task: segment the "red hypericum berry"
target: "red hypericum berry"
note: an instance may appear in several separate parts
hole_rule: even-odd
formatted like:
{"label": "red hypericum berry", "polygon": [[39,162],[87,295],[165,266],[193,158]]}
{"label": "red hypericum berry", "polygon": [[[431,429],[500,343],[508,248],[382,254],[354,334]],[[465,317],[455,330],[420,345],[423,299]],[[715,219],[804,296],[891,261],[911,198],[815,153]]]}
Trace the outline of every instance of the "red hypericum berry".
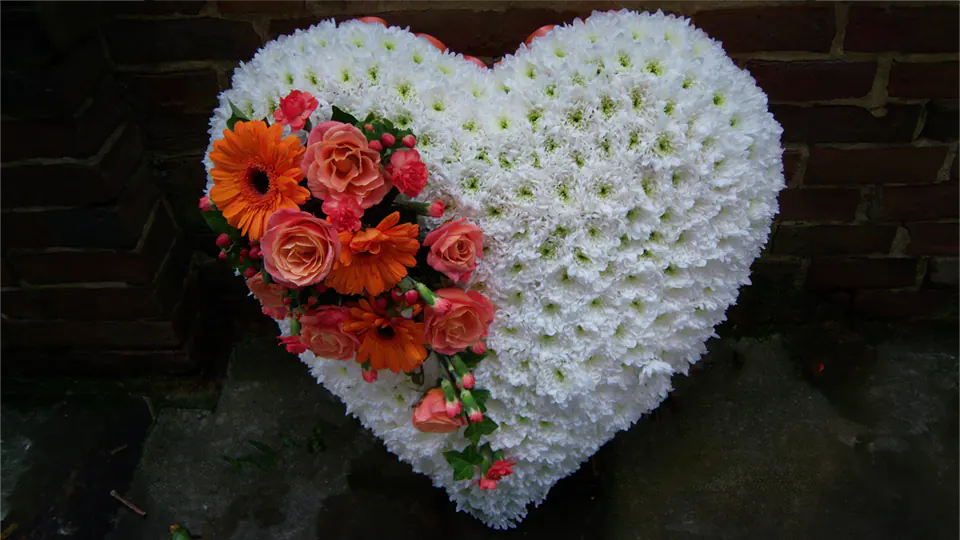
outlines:
{"label": "red hypericum berry", "polygon": [[374,130],[374,126],[373,125],[368,123],[364,125],[364,129],[367,131],[372,131]]}
{"label": "red hypericum berry", "polygon": [[412,135],[405,135],[401,140],[402,145],[408,148],[413,148],[416,144],[416,138]]}
{"label": "red hypericum berry", "polygon": [[475,384],[475,376],[471,373],[468,372],[461,380],[461,385],[463,388],[468,390],[473,388]]}
{"label": "red hypericum berry", "polygon": [[368,142],[368,146],[372,149],[380,153],[383,149],[383,147],[380,141],[375,140]]}
{"label": "red hypericum berry", "polygon": [[310,296],[312,297],[308,297],[307,301],[307,305],[311,306],[316,305],[316,304],[318,301],[316,297]]}
{"label": "red hypericum berry", "polygon": [[227,257],[227,253],[223,251],[222,250],[219,254],[219,259],[221,260],[225,260]]}
{"label": "red hypericum berry", "polygon": [[419,298],[419,294],[416,290],[412,289],[404,293],[404,300],[408,305],[412,305],[417,302]]}
{"label": "red hypericum berry", "polygon": [[241,256],[238,259],[239,264],[244,264],[245,262],[245,257]]}
{"label": "red hypericum berry", "polygon": [[392,297],[395,302],[398,302],[403,298],[404,294],[399,288],[394,288],[391,292]]}
{"label": "red hypericum berry", "polygon": [[286,296],[285,295],[282,299],[283,304],[287,305],[291,304],[292,300],[290,297]]}
{"label": "red hypericum berry", "polygon": [[385,147],[391,147],[395,144],[396,140],[395,136],[389,133],[382,134],[381,141]]}
{"label": "red hypericum berry", "polygon": [[317,292],[319,293],[323,293],[327,291],[328,289],[327,285],[321,284],[317,284],[315,287]]}
{"label": "red hypericum berry", "polygon": [[375,308],[381,311],[386,310],[387,306],[387,302],[386,298],[381,297],[377,297],[375,301]]}
{"label": "red hypericum berry", "polygon": [[253,246],[250,250],[249,255],[251,259],[259,259],[261,255],[261,251],[259,247],[257,246]]}
{"label": "red hypericum berry", "polygon": [[231,243],[229,236],[225,233],[221,233],[223,234],[219,235],[216,241],[216,245],[222,248],[228,247]]}
{"label": "red hypericum berry", "polygon": [[248,257],[250,254],[250,250],[246,248],[245,248],[240,251],[240,256],[243,257]]}
{"label": "red hypericum berry", "polygon": [[485,342],[479,341],[470,346],[470,350],[476,354],[480,355],[486,353],[486,347]]}
{"label": "red hypericum berry", "polygon": [[257,274],[257,270],[253,267],[249,267],[244,271],[243,275],[247,278],[251,278]]}

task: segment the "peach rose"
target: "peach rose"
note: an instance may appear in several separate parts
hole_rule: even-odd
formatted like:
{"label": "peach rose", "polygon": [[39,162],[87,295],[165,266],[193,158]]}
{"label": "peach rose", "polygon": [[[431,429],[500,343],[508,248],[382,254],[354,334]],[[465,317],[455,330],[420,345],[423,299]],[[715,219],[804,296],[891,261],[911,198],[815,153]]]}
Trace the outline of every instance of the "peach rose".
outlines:
{"label": "peach rose", "polygon": [[329,273],[340,254],[340,245],[338,233],[334,226],[307,212],[289,209],[280,209],[273,213],[268,220],[266,230],[260,241],[264,267],[277,283],[296,288],[312,285],[321,282]]}
{"label": "peach rose", "polygon": [[449,417],[447,413],[445,398],[443,390],[439,388],[430,389],[417,406],[412,414],[412,423],[417,430],[429,433],[447,433],[455,431],[468,424],[462,416]]}
{"label": "peach rose", "polygon": [[369,208],[380,202],[392,186],[388,176],[381,165],[380,154],[369,146],[365,136],[356,126],[327,120],[311,130],[301,168],[308,180],[307,185],[313,195],[321,199],[330,199],[353,198],[362,209]]}
{"label": "peach rose", "polygon": [[267,284],[263,278],[262,273],[258,273],[245,281],[248,287],[261,304],[263,313],[275,319],[283,319],[286,317],[288,310],[282,299],[282,295],[285,291],[284,287],[276,284]]}
{"label": "peach rose", "polygon": [[423,245],[431,247],[426,260],[432,268],[446,275],[455,282],[468,280],[477,265],[477,258],[483,258],[483,242],[480,228],[462,219],[455,222],[449,222],[429,233],[426,237]]}
{"label": "peach rose", "polygon": [[350,318],[347,308],[339,306],[324,306],[315,311],[300,317],[301,327],[300,339],[316,355],[324,358],[342,360],[351,360],[361,343],[354,334],[343,330],[342,323]]}
{"label": "peach rose", "polygon": [[453,354],[463,350],[486,337],[488,328],[494,317],[494,308],[488,299],[478,292],[474,291],[465,292],[456,288],[446,288],[433,291],[435,295],[449,302],[449,307],[441,313],[432,308],[428,308],[425,317],[425,333],[430,347],[435,351],[442,354]]}

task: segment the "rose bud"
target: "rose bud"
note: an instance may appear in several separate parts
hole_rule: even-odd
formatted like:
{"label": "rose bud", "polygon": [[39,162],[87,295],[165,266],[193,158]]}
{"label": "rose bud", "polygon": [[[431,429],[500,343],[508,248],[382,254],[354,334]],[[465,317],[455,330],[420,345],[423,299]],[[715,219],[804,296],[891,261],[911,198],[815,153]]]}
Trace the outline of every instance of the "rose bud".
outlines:
{"label": "rose bud", "polygon": [[446,413],[449,418],[454,418],[458,416],[462,411],[462,404],[458,399],[453,402],[446,402]]}
{"label": "rose bud", "polygon": [[199,209],[203,211],[208,211],[212,210],[212,204],[208,196],[200,197],[199,204]]}
{"label": "rose bud", "polygon": [[377,371],[371,370],[364,368],[362,372],[362,376],[364,381],[368,383],[372,383],[376,381],[378,377]]}
{"label": "rose bud", "polygon": [[430,217],[437,218],[441,218],[445,211],[445,205],[441,200],[436,200],[429,206],[428,213]]}
{"label": "rose bud", "polygon": [[464,375],[461,381],[461,386],[465,389],[472,389],[475,385],[475,376],[469,372],[465,375]]}

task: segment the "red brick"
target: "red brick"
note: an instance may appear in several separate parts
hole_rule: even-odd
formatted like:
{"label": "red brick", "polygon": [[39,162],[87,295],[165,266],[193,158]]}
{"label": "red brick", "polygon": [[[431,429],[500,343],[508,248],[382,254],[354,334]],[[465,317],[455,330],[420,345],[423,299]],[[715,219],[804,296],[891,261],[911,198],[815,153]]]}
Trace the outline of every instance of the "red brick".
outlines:
{"label": "red brick", "polygon": [[855,225],[791,226],[780,225],[777,230],[773,243],[773,253],[795,255],[850,255],[879,253],[884,254],[889,252],[892,241],[896,233],[896,226]]}
{"label": "red brick", "polygon": [[6,166],[2,168],[3,181],[0,185],[0,203],[4,209],[40,206],[82,206],[103,204],[116,199],[126,182],[142,162],[143,149],[140,134],[135,126],[128,124],[102,157],[70,164]]}
{"label": "red brick", "polygon": [[781,221],[852,221],[855,216],[856,210],[860,202],[860,191],[856,189],[788,189],[780,192],[779,197],[780,212],[777,219]]}
{"label": "red brick", "polygon": [[752,60],[744,65],[772,101],[814,101],[862,97],[870,93],[876,70],[876,64],[871,62],[809,61],[791,61],[787,62]]}
{"label": "red brick", "polygon": [[208,18],[141,20],[117,20],[110,23],[103,29],[113,60],[119,64],[146,64],[150,63],[201,60],[216,60],[237,61],[251,58],[262,42],[249,22]]}
{"label": "red brick", "polygon": [[934,182],[945,160],[948,151],[948,147],[890,147],[886,148],[852,149],[820,148],[811,148],[804,180],[804,185],[816,185],[831,184],[835,185],[854,184],[921,184]]}
{"label": "red brick", "polygon": [[145,1],[127,2],[104,2],[98,5],[104,10],[111,13],[123,15],[164,15],[173,14],[196,15],[201,11],[206,2],[201,0],[193,1],[163,0],[143,0]]}
{"label": "red brick", "polygon": [[854,258],[848,259],[816,258],[811,260],[806,281],[807,286],[813,288],[896,288],[916,285],[917,260],[905,258]]}
{"label": "red brick", "polygon": [[4,83],[2,95],[2,107],[4,114],[11,117],[31,120],[70,117],[94,94],[97,84],[101,79],[107,66],[101,43],[94,35],[91,38],[78,45],[60,62],[51,67],[39,68],[9,69],[3,72]]}
{"label": "red brick", "polygon": [[136,249],[129,251],[103,250],[75,250],[11,251],[10,256],[14,266],[27,282],[33,285],[45,285],[61,283],[120,282],[135,284],[145,284],[153,281],[161,264],[177,240],[177,229],[169,212],[162,203],[158,203],[144,234]]}
{"label": "red brick", "polygon": [[16,278],[5,259],[0,260],[0,287],[12,287],[17,285],[18,283]]}
{"label": "red brick", "polygon": [[783,142],[840,143],[875,142],[880,143],[911,142],[922,109],[917,105],[904,105],[888,104],[886,108],[887,115],[875,118],[867,109],[853,106],[823,106],[805,107],[793,105],[773,105],[769,108],[784,129]]}
{"label": "red brick", "polygon": [[766,283],[783,286],[791,286],[795,281],[797,276],[801,270],[801,266],[799,262],[793,261],[783,261],[759,259],[755,261],[751,267],[751,281],[756,284],[759,283]]}
{"label": "red brick", "polygon": [[0,20],[3,36],[2,65],[4,70],[10,69],[47,67],[63,61],[81,43],[96,37],[96,30],[99,20],[96,8],[91,9],[91,5],[73,2],[7,2],[2,4],[2,16]]}
{"label": "red brick", "polygon": [[10,347],[16,349],[36,349],[45,350],[62,348],[81,349],[153,349],[179,346],[183,340],[183,325],[172,321],[44,321],[3,319],[1,323],[5,339]]}
{"label": "red brick", "polygon": [[67,350],[45,351],[39,350],[9,351],[4,355],[3,375],[45,378],[51,377],[120,378],[172,375],[184,375],[196,371],[202,358],[191,351],[187,346],[171,349],[137,351],[139,350],[122,350],[90,351]]}
{"label": "red brick", "polygon": [[721,41],[727,53],[736,53],[773,50],[829,52],[835,31],[835,18],[833,5],[798,5],[794,6],[764,6],[701,12],[693,16],[693,23],[712,37]]}
{"label": "red brick", "polygon": [[105,287],[50,287],[8,290],[2,292],[2,313],[9,318],[26,319],[99,320],[122,320],[163,317],[168,314],[177,298],[164,298],[152,287],[103,286]]}
{"label": "red brick", "polygon": [[180,112],[198,112],[209,116],[218,103],[217,99],[219,88],[216,72],[210,70],[158,74],[139,74],[127,76],[124,80],[128,93],[139,109],[154,112],[163,109],[171,109]]}
{"label": "red brick", "polygon": [[785,181],[789,187],[796,187],[799,183],[800,179],[795,177],[798,170],[802,156],[801,151],[788,149],[783,152],[782,160],[783,164]]}
{"label": "red brick", "polygon": [[9,249],[17,248],[30,249],[60,247],[132,249],[141,237],[144,225],[159,196],[152,174],[148,167],[143,166],[134,175],[115,204],[99,207],[89,207],[48,210],[43,209],[4,211],[0,216],[0,231],[3,245]]}
{"label": "red brick", "polygon": [[959,253],[958,246],[960,242],[960,225],[956,223],[939,223],[918,222],[906,224],[910,237],[910,242],[907,248],[907,253],[913,255],[955,255]]}
{"label": "red brick", "polygon": [[264,0],[260,1],[255,0],[247,1],[225,1],[221,0],[217,2],[218,9],[221,13],[228,14],[263,14],[294,15],[305,11],[305,3],[303,0],[297,1],[285,1],[281,0],[273,1]]}
{"label": "red brick", "polygon": [[2,159],[6,162],[35,158],[87,158],[96,154],[101,148],[106,140],[122,123],[124,114],[121,100],[110,84],[104,86],[91,107],[84,111],[78,119],[71,118],[38,121],[33,119],[17,120],[2,120],[2,131],[8,133],[16,133],[17,137],[4,137],[2,144]]}
{"label": "red brick", "polygon": [[888,220],[929,220],[958,217],[958,200],[960,200],[960,186],[955,183],[934,184],[913,186],[891,187],[883,187],[881,217]]}
{"label": "red brick", "polygon": [[958,116],[960,116],[960,108],[957,101],[932,101],[927,104],[926,109],[926,120],[920,137],[924,139],[928,139],[940,141],[956,141],[960,136],[960,122],[958,122]]}
{"label": "red brick", "polygon": [[916,98],[936,98],[957,99],[960,95],[960,62],[930,62],[916,63],[894,62],[892,66],[888,87],[888,94],[893,97]]}
{"label": "red brick", "polygon": [[934,257],[930,259],[927,275],[930,283],[935,286],[940,286],[957,287],[960,283],[960,259],[953,257]]}
{"label": "red brick", "polygon": [[868,318],[891,318],[922,317],[940,314],[945,312],[947,307],[951,305],[952,295],[945,295],[942,291],[934,290],[901,291],[879,290],[864,290],[857,292],[854,298],[853,311],[860,316]]}
{"label": "red brick", "polygon": [[958,40],[958,8],[954,5],[933,6],[923,5],[915,7],[897,6],[881,7],[853,5],[849,12],[844,44],[844,50],[848,52],[879,52],[884,51],[926,53],[956,53]]}
{"label": "red brick", "polygon": [[155,114],[150,117],[145,130],[145,144],[148,149],[166,153],[204,153],[209,142],[208,126],[210,113],[199,113],[197,114]]}
{"label": "red brick", "polygon": [[[409,27],[412,32],[429,34],[437,38],[455,52],[481,57],[498,57],[516,52],[526,38],[542,25],[570,23],[577,18],[586,18],[595,10],[601,11],[622,6],[623,2],[558,3],[555,8],[525,7],[519,2],[504,9],[502,4],[495,9],[484,9],[477,6],[472,10],[435,8],[422,10],[376,11],[385,7],[382,3],[369,4],[370,10],[361,10],[355,7],[359,2],[348,2],[345,10],[342,3],[334,4],[337,9],[328,9],[330,3],[322,2],[317,4],[319,11],[335,15],[338,22],[362,16],[375,16],[383,18],[392,26]],[[322,14],[315,16],[271,20],[269,28],[270,39],[317,23],[330,16]],[[345,11],[349,11],[350,15],[340,15]]]}

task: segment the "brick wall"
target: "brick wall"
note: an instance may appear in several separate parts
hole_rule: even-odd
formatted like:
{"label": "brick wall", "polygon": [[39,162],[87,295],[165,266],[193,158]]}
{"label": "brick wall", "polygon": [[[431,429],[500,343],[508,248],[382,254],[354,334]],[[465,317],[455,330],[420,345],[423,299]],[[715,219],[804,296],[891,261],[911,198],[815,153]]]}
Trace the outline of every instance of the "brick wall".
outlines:
{"label": "brick wall", "polygon": [[[208,114],[238,61],[247,59],[267,40],[324,19],[375,15],[435,36],[455,50],[491,62],[512,51],[532,30],[619,6],[683,14],[719,41],[769,95],[774,113],[783,126],[787,183],[771,243],[755,266],[754,281],[730,316],[735,323],[766,318],[941,316],[954,313],[958,276],[958,8],[956,3],[904,3],[540,2],[496,1],[480,2],[108,2],[82,6],[3,3],[3,61],[2,226],[3,343],[8,349],[70,351],[81,372],[98,350],[113,350],[112,366],[128,361],[175,370],[196,368],[185,355],[197,306],[183,301],[191,249],[212,250],[212,240],[195,208],[206,178],[200,160],[206,147]],[[166,355],[168,362],[140,358]]]}

